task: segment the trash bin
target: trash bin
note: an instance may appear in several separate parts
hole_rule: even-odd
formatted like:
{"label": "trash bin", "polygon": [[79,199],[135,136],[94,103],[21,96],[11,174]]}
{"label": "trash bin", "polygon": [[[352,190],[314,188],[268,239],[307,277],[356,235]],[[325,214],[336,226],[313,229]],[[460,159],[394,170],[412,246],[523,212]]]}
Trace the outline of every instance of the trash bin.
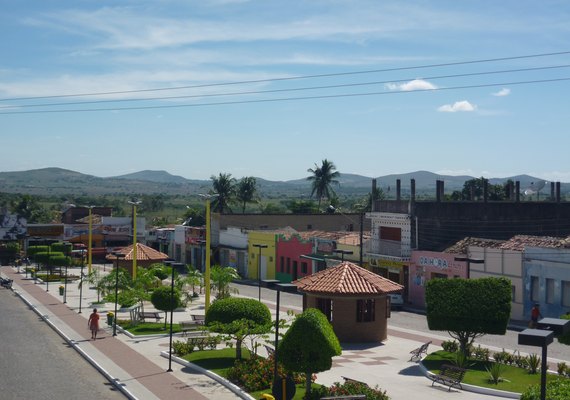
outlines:
{"label": "trash bin", "polygon": [[64,294],[64,286],[59,286],[59,293],[62,297]]}
{"label": "trash bin", "polygon": [[113,325],[114,316],[113,313],[108,313],[107,316],[107,324],[109,325]]}

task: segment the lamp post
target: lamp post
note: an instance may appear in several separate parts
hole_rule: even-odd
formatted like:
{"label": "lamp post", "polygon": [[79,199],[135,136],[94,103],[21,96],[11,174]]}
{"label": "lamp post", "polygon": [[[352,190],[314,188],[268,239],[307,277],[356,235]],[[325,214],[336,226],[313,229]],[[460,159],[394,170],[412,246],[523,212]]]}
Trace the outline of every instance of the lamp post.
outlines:
{"label": "lamp post", "polygon": [[252,244],[252,246],[257,248],[259,249],[258,260],[258,271],[257,275],[258,281],[258,299],[260,303],[261,301],[261,253],[262,249],[266,248],[269,246],[265,244]]}
{"label": "lamp post", "polygon": [[171,287],[170,306],[171,310],[170,311],[170,331],[169,354],[169,366],[167,370],[167,372],[172,372],[172,367],[171,369],[172,361],[172,349],[173,327],[173,322],[174,298],[174,267],[172,263],[169,263],[171,268]]}
{"label": "lamp post", "polygon": [[[67,303],[66,299],[67,293],[68,273],[68,263],[66,258],[65,263],[65,269],[64,288],[64,292],[63,303],[65,304]],[[65,242],[63,243],[64,249],[67,249],[67,246],[71,243]],[[67,255],[67,252],[64,252],[65,255]]]}
{"label": "lamp post", "polygon": [[118,290],[118,286],[119,264],[119,259],[125,257],[125,254],[117,252],[114,253],[114,254],[116,258],[115,277],[115,302],[114,309],[113,330],[113,335],[111,336],[116,336],[116,330],[117,312]]}
{"label": "lamp post", "polygon": [[279,332],[279,326],[280,318],[279,320],[280,306],[280,295],[281,291],[289,293],[297,293],[297,286],[290,283],[281,283],[277,280],[264,280],[267,285],[276,289],[277,293],[276,302],[275,336],[274,339],[274,375],[272,391],[273,395],[278,399],[285,399],[286,397],[283,388],[284,387],[283,382],[280,382],[278,375],[278,354]]}
{"label": "lamp post", "polygon": [[198,195],[206,200],[206,258],[204,275],[205,297],[205,311],[207,312],[209,308],[210,302],[210,278],[211,238],[211,230],[210,205],[211,199],[217,197],[217,194],[200,194]]}
{"label": "lamp post", "polygon": [[481,264],[485,262],[485,260],[483,259],[476,258],[472,258],[467,255],[464,256],[458,256],[454,257],[455,262],[456,261],[465,261],[467,264],[467,268],[466,275],[467,279],[470,279],[470,264],[472,263]]}
{"label": "lamp post", "polygon": [[570,320],[567,320],[555,318],[544,318],[537,322],[537,329],[526,329],[519,333],[518,338],[518,344],[521,345],[537,346],[542,348],[541,371],[541,389],[540,400],[546,400],[546,375],[548,367],[547,364],[547,346],[553,342],[554,337],[566,334],[570,332]]}
{"label": "lamp post", "polygon": [[51,258],[50,249],[50,245],[48,240],[48,253],[46,269],[47,269],[46,280],[46,292],[49,292],[49,288],[50,270],[50,256]]}
{"label": "lamp post", "polygon": [[81,314],[82,312],[82,296],[83,280],[84,276],[83,275],[83,271],[85,264],[85,249],[81,249],[81,258],[82,260],[80,272],[80,284],[81,282],[80,288],[79,305],[79,309],[78,313]]}
{"label": "lamp post", "polygon": [[133,255],[132,270],[133,270],[132,274],[133,280],[136,279],[137,256],[137,227],[136,222],[137,212],[136,207],[142,203],[142,201],[138,201],[132,200],[127,202],[132,205],[132,222],[133,244]]}
{"label": "lamp post", "polygon": [[353,251],[347,250],[337,249],[332,251],[335,253],[340,254],[341,254],[341,262],[344,262],[344,258],[345,254],[348,255],[353,254]]}

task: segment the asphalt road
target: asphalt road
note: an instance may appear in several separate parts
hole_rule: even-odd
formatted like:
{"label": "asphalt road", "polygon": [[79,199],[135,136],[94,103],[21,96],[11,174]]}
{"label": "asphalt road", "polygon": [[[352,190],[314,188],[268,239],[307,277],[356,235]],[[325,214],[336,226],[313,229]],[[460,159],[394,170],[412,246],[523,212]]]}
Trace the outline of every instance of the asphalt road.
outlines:
{"label": "asphalt road", "polygon": [[112,400],[125,399],[124,395],[119,391],[73,349],[68,346],[65,341],[20,300],[11,290],[0,288],[0,398],[4,400],[21,399],[61,400],[66,399],[99,400]]}

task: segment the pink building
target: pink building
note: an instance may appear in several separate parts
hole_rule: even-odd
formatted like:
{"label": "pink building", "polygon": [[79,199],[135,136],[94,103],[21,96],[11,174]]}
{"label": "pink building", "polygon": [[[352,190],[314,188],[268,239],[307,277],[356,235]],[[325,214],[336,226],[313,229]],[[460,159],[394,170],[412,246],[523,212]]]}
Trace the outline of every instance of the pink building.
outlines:
{"label": "pink building", "polygon": [[284,283],[288,283],[313,273],[311,260],[306,259],[301,257],[301,255],[311,254],[312,250],[312,244],[311,240],[305,240],[298,234],[293,234],[289,235],[279,234],[276,245],[276,279]]}
{"label": "pink building", "polygon": [[446,279],[451,278],[466,278],[467,274],[466,261],[455,261],[456,254],[426,251],[412,251],[409,269],[408,296],[408,302],[412,305],[419,308],[425,308],[425,283],[431,279],[440,278]]}

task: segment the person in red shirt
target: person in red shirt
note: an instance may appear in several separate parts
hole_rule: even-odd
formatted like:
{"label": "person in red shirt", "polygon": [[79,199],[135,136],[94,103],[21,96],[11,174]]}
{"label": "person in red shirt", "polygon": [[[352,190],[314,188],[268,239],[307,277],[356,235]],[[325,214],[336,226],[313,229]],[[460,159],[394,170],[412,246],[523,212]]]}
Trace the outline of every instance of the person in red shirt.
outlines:
{"label": "person in red shirt", "polygon": [[92,313],[90,315],[88,321],[88,326],[91,331],[92,334],[91,339],[96,339],[97,333],[99,329],[99,315],[96,308],[94,308]]}
{"label": "person in red shirt", "polygon": [[542,315],[540,311],[539,305],[537,302],[531,310],[531,327],[534,328],[537,326],[537,321],[538,323],[539,318],[542,318]]}

